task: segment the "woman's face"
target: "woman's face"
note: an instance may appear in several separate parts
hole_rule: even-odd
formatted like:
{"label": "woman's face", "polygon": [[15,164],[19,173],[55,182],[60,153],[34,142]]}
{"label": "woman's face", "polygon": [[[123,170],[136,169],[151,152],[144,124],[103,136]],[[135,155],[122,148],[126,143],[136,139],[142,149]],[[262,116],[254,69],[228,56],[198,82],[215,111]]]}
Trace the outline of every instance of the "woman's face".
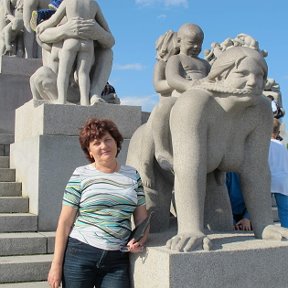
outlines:
{"label": "woman's face", "polygon": [[89,144],[88,150],[91,157],[93,157],[96,163],[101,163],[108,162],[114,160],[115,160],[117,153],[117,144],[114,138],[107,131],[101,139],[96,139],[92,140]]}
{"label": "woman's face", "polygon": [[247,57],[242,60],[238,66],[232,69],[232,70],[224,81],[224,86],[239,89],[243,89],[247,90],[247,93],[260,94],[262,93],[264,85],[264,71],[260,64],[256,62],[254,58],[250,57]]}

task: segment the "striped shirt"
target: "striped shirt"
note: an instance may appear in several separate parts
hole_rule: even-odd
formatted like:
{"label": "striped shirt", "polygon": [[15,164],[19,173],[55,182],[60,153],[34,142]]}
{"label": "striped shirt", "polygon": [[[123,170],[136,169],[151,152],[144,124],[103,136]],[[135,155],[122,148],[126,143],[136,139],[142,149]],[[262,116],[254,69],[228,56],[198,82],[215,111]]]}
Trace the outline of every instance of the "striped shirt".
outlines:
{"label": "striped shirt", "polygon": [[94,165],[89,165],[77,167],[67,184],[63,199],[63,205],[75,207],[79,212],[69,237],[71,237],[95,247],[106,250],[119,250],[121,246],[125,246],[131,232],[131,216],[136,208],[145,204],[145,198],[141,179],[137,171],[133,168],[129,166],[121,166],[118,172],[110,173],[105,173],[95,169]]}

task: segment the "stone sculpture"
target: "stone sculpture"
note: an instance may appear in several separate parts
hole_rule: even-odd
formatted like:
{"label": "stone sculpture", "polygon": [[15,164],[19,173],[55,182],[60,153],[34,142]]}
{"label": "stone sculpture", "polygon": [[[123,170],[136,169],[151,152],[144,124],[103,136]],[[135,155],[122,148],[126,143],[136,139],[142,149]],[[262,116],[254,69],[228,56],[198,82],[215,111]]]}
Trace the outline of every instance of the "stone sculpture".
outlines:
{"label": "stone sculpture", "polygon": [[[173,250],[186,252],[198,249],[211,249],[211,243],[204,231],[205,205],[208,198],[213,196],[217,199],[217,193],[209,191],[209,187],[221,186],[221,176],[224,171],[237,171],[240,175],[243,194],[250,215],[254,232],[257,238],[280,240],[284,237],[288,239],[288,230],[273,225],[270,194],[270,176],[267,158],[272,125],[272,114],[270,101],[262,93],[267,75],[267,65],[261,53],[255,49],[244,47],[233,47],[226,50],[215,60],[207,77],[199,81],[199,85],[183,93],[177,100],[173,107],[170,115],[171,147],[173,151],[173,171],[176,176],[163,177],[166,172],[155,159],[152,165],[157,177],[157,185],[147,190],[148,204],[154,209],[170,210],[168,203],[171,199],[168,180],[175,185],[175,196],[177,212],[178,234],[167,242],[167,247]],[[129,148],[128,161],[141,170],[141,164],[135,161],[134,151],[144,147],[143,126],[133,136]],[[167,224],[161,217],[167,217],[167,213],[158,214],[159,222]]]}
{"label": "stone sculpture", "polygon": [[211,49],[209,50],[204,50],[205,58],[211,65],[225,50],[226,50],[232,47],[236,47],[240,46],[242,47],[246,47],[259,51],[265,58],[268,54],[268,52],[264,50],[260,50],[258,41],[249,35],[243,33],[239,33],[235,38],[229,38],[225,39],[222,43],[214,42],[211,45]]}
{"label": "stone sculpture", "polygon": [[[80,90],[86,95],[89,93],[89,99],[85,96],[81,105],[94,104],[98,102],[105,102],[101,97],[101,93],[108,79],[111,72],[113,55],[112,48],[115,42],[99,6],[97,6],[98,11],[94,19],[70,18],[69,16],[67,22],[63,23],[63,21],[58,25],[59,20],[66,10],[66,4],[71,4],[70,1],[63,1],[56,13],[51,17],[53,17],[50,23],[45,21],[38,26],[39,27],[37,35],[39,42],[43,49],[43,67],[40,67],[32,76],[30,80],[30,84],[34,100],[43,100],[47,102],[60,103],[68,102],[79,103],[79,96],[73,97],[79,93],[75,87],[75,83],[82,87]],[[78,43],[85,38],[93,44],[93,55],[95,59],[92,66],[90,75],[91,77],[91,83],[79,84],[84,78],[78,73],[73,73],[65,75],[66,80],[70,83],[68,88],[68,99],[65,98],[66,93],[61,93],[66,89],[62,89],[59,99],[58,92],[53,89],[53,94],[46,86],[56,85],[57,79],[61,82],[57,75],[64,75],[63,69],[64,65],[59,66],[59,54],[68,39],[72,39]],[[73,92],[72,100],[70,94],[71,89]],[[68,86],[66,81],[62,88]],[[47,79],[48,74],[51,78]],[[85,75],[89,75],[88,71]]]}
{"label": "stone sculpture", "polygon": [[23,57],[25,52],[24,49],[24,34],[23,11],[23,0],[3,0],[1,4],[2,10],[1,17],[4,17],[1,21],[0,47],[0,54],[5,55]]}
{"label": "stone sculpture", "polygon": [[[41,0],[43,1],[29,0],[2,0],[0,3],[0,52],[3,55],[15,56],[29,58],[37,58],[38,54],[37,53],[37,44],[35,40],[35,33],[31,31],[30,27],[27,25],[25,25],[25,20],[29,22],[31,16],[32,10],[37,8],[38,4],[43,3],[40,5],[47,5],[49,1]],[[30,28],[27,31],[26,27]]]}
{"label": "stone sculpture", "polygon": [[[57,102],[59,104],[65,104],[67,96],[67,92],[69,81],[69,75],[71,74],[75,59],[76,61],[76,70],[78,79],[80,94],[80,105],[86,106],[90,104],[89,98],[90,84],[90,79],[89,74],[94,61],[94,44],[92,39],[80,39],[68,38],[64,40],[59,58],[59,66],[57,78],[58,97]],[[76,0],[64,0],[54,14],[47,20],[42,22],[37,28],[39,34],[40,33],[48,28],[58,25],[66,15],[68,21],[76,17],[88,20],[97,18],[97,19],[101,20],[101,24],[103,28],[108,29],[108,25],[103,21],[104,17],[100,15],[101,11],[98,4],[95,0],[88,0],[79,2]],[[51,53],[55,53],[53,51],[54,47],[52,47]]]}
{"label": "stone sculpture", "polygon": [[[149,164],[153,158],[155,151],[157,161],[162,162],[162,167],[164,163],[171,162],[171,157],[169,146],[169,128],[166,124],[169,120],[170,111],[179,95],[190,88],[195,81],[206,76],[209,72],[210,66],[208,62],[198,57],[201,52],[204,34],[201,28],[197,24],[186,23],[180,27],[178,32],[168,31],[157,40],[156,47],[156,62],[154,70],[154,83],[155,89],[160,95],[160,99],[159,103],[153,110],[149,118],[149,122],[147,126],[152,125],[153,129],[148,129],[148,133],[153,132],[153,143],[147,143],[147,150],[153,153],[143,155],[142,159],[145,164],[145,172],[142,178],[147,185],[148,178],[152,179],[151,170]],[[145,176],[149,173],[149,177]],[[169,163],[167,167],[169,168]]]}
{"label": "stone sculpture", "polygon": [[[179,95],[193,86],[199,79],[207,74],[210,68],[209,63],[197,57],[201,50],[204,33],[198,25],[188,23],[181,26],[178,32],[168,31],[164,35],[160,36],[156,43],[156,62],[154,70],[154,85],[155,89],[160,95],[160,101],[154,108],[147,123],[138,129],[135,134],[145,140],[145,144],[141,146],[141,152],[138,156],[132,148],[129,152],[127,162],[136,167],[140,172],[147,194],[149,194],[147,206],[151,209],[158,211],[152,219],[151,231],[157,231],[167,229],[169,222],[169,211],[174,183],[173,171],[172,146],[169,122],[170,112],[177,98],[171,96],[174,90],[178,90],[174,95]],[[217,171],[209,178],[209,185],[207,185],[207,194],[213,191],[210,197],[207,197],[206,210],[216,212],[205,215],[205,223],[211,229],[215,229],[230,230],[232,226],[230,203],[224,182],[218,185],[216,181],[221,183],[220,179],[225,177],[224,173]],[[179,70],[181,75],[175,76]],[[155,164],[155,159],[161,168]],[[134,147],[133,143],[133,139],[130,147]],[[221,213],[225,210],[227,213]],[[139,147],[137,143],[135,147]],[[213,217],[209,216],[213,213]]]}
{"label": "stone sculpture", "polygon": [[[211,64],[217,59],[219,55],[223,53],[226,50],[232,47],[239,47],[237,46],[247,47],[259,51],[265,58],[269,53],[265,50],[260,50],[258,41],[249,35],[243,33],[239,33],[235,38],[229,38],[225,39],[222,43],[217,43],[213,42],[211,45],[211,49],[204,51],[205,55],[205,59]],[[282,98],[280,88],[278,83],[274,79],[268,78],[266,81],[263,93],[264,95],[269,97],[272,101],[272,109],[274,110],[273,100],[275,102],[281,111],[282,118],[285,114],[282,104]]]}

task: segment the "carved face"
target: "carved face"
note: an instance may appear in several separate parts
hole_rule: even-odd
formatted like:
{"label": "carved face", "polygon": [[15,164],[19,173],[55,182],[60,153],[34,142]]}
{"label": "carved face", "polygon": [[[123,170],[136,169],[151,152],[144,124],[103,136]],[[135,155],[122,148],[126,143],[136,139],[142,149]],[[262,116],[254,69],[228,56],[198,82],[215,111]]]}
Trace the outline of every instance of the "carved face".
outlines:
{"label": "carved face", "polygon": [[186,33],[181,37],[180,44],[180,49],[181,53],[185,54],[189,56],[195,57],[199,55],[201,51],[203,41],[203,37],[201,35],[194,33],[193,33],[189,32],[191,33]]}
{"label": "carved face", "polygon": [[224,86],[239,89],[245,89],[249,93],[258,94],[262,93],[265,81],[265,72],[259,63],[257,63],[255,59],[251,57],[245,57],[237,66],[233,68],[224,81]]}

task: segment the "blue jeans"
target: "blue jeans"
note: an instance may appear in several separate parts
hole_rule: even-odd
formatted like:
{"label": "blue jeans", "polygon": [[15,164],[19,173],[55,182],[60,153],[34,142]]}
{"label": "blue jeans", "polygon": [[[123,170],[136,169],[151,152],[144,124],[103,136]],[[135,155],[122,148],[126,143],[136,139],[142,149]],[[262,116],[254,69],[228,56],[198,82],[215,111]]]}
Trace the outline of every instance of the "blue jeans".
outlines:
{"label": "blue jeans", "polygon": [[63,267],[62,286],[64,288],[93,288],[94,286],[97,288],[130,288],[129,269],[129,253],[125,253],[120,251],[110,251],[99,249],[77,240],[69,237],[65,254]]}
{"label": "blue jeans", "polygon": [[276,201],[278,210],[278,214],[280,221],[282,227],[288,228],[288,196],[278,193],[273,193]]}

